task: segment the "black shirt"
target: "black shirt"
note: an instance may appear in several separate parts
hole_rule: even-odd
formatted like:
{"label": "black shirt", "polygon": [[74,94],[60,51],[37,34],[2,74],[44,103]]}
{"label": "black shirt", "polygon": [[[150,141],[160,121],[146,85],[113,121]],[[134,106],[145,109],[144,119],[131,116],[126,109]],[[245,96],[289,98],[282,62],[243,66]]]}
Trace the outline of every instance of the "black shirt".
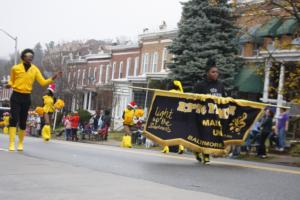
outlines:
{"label": "black shirt", "polygon": [[272,117],[264,117],[262,121],[261,127],[261,131],[263,132],[267,132],[268,133],[272,132],[272,125],[273,125],[272,121]]}
{"label": "black shirt", "polygon": [[194,93],[203,94],[207,94],[220,97],[225,97],[227,96],[223,83],[217,80],[216,81],[210,80],[205,80],[199,83],[195,86],[193,91]]}

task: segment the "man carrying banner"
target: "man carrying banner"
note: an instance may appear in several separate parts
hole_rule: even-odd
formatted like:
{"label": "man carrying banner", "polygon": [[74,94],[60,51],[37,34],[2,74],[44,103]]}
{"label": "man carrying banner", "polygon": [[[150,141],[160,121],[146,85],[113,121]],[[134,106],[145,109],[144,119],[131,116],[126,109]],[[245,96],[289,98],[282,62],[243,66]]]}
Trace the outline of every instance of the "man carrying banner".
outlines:
{"label": "man carrying banner", "polygon": [[[205,80],[195,85],[193,92],[199,94],[208,94],[214,96],[223,97],[227,97],[226,92],[223,83],[218,80],[219,74],[218,69],[216,65],[215,60],[211,59],[208,59],[206,72],[207,72]],[[205,163],[209,162],[210,158],[209,154],[203,154],[203,161]],[[202,162],[201,158],[200,153],[195,153],[196,159],[200,162]]]}

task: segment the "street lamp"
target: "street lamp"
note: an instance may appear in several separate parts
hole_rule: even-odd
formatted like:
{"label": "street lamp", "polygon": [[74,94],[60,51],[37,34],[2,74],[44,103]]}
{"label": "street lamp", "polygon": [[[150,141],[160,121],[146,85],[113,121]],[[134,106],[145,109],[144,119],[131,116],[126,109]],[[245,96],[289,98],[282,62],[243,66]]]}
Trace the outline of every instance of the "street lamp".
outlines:
{"label": "street lamp", "polygon": [[0,28],[0,31],[7,35],[7,36],[15,41],[15,54],[14,63],[16,66],[17,62],[17,48],[18,38],[16,37],[14,37],[11,35],[6,31]]}

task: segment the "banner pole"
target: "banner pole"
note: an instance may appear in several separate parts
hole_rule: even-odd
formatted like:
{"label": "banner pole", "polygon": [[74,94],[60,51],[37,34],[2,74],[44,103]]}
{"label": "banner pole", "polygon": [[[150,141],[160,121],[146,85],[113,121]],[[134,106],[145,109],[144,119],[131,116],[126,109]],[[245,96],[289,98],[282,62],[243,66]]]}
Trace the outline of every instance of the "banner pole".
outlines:
{"label": "banner pole", "polygon": [[55,131],[57,118],[57,110],[55,110],[54,120],[53,127],[53,133]]}
{"label": "banner pole", "polygon": [[[269,107],[282,108],[290,109],[292,107],[282,106],[270,104],[267,104],[259,102],[251,101],[240,99],[235,99],[238,100],[244,101],[251,102],[262,105],[263,106]],[[172,92],[165,90],[158,89],[148,88],[139,87],[129,86],[129,88],[141,90],[153,91],[153,92],[157,91],[159,92],[172,93]],[[193,95],[196,93],[183,93],[186,94],[193,94]]]}

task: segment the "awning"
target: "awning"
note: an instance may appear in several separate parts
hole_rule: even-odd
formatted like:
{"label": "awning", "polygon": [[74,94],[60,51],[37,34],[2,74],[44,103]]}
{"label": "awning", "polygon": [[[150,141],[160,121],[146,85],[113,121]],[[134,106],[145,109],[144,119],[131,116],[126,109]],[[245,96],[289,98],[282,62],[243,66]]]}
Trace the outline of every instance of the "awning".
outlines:
{"label": "awning", "polygon": [[276,33],[276,31],[280,25],[281,25],[283,21],[282,19],[277,17],[274,17],[265,24],[258,29],[256,33],[256,37],[261,37],[274,36]]}
{"label": "awning", "polygon": [[240,72],[237,77],[235,81],[235,86],[238,87],[239,91],[244,92],[258,93],[262,93],[263,91],[263,78],[256,74],[256,69],[252,67],[244,67]]}
{"label": "awning", "polygon": [[276,31],[276,36],[285,35],[290,35],[294,33],[298,27],[299,27],[296,19],[294,18],[288,18],[290,19],[286,19]]}

